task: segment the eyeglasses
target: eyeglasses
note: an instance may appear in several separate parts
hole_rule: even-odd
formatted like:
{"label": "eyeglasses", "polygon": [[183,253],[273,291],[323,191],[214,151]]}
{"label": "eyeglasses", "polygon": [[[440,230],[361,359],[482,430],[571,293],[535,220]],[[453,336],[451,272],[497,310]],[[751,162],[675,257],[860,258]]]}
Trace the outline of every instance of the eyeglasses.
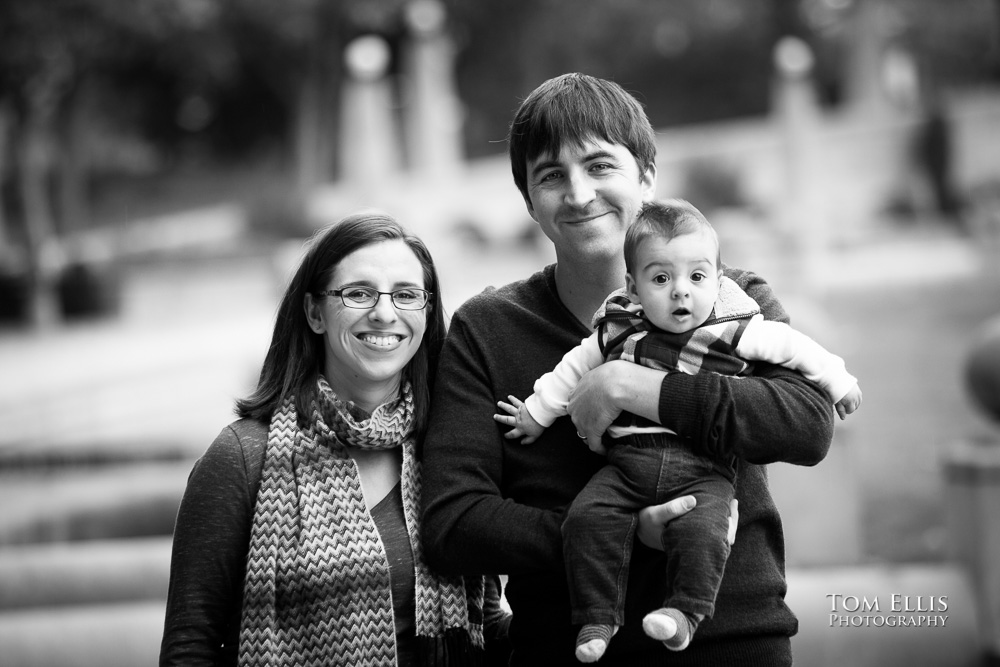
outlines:
{"label": "eyeglasses", "polygon": [[318,292],[316,296],[339,296],[346,307],[361,309],[375,307],[381,295],[389,295],[392,303],[398,310],[422,310],[427,304],[432,293],[421,289],[413,288],[405,288],[389,292],[381,292],[371,287],[359,286],[351,286],[333,290]]}

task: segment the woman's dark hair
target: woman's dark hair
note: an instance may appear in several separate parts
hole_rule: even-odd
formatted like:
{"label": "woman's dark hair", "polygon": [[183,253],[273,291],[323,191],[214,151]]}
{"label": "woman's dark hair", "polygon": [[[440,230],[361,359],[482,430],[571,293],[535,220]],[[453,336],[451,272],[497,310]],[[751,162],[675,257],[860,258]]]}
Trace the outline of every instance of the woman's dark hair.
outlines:
{"label": "woman's dark hair", "polygon": [[636,160],[641,175],[656,161],[655,133],[641,104],[617,83],[579,73],[569,73],[544,81],[521,103],[510,125],[507,140],[513,178],[525,201],[529,201],[527,185],[527,163],[543,154],[557,154],[564,145],[582,145],[585,140],[598,139],[627,148]]}
{"label": "woman's dark hair", "polygon": [[268,422],[286,398],[293,397],[300,420],[308,418],[310,405],[316,394],[318,377],[324,367],[325,353],[323,334],[317,334],[309,327],[305,312],[305,295],[325,290],[336,267],[346,256],[366,246],[384,241],[403,240],[413,252],[423,267],[424,288],[432,294],[425,310],[427,319],[425,333],[416,354],[403,370],[402,382],[409,381],[413,387],[417,434],[420,438],[426,429],[433,379],[446,328],[438,278],[431,255],[423,242],[405,229],[391,215],[375,212],[353,214],[316,233],[309,241],[306,254],[288,285],[278,308],[272,339],[263,364],[256,389],[247,397],[236,401],[237,416]]}

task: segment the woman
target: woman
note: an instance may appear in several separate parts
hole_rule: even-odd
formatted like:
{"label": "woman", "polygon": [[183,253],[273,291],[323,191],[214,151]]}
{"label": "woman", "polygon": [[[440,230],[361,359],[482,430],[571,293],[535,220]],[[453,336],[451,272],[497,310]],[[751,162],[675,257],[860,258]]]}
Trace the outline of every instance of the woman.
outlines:
{"label": "woman", "polygon": [[423,563],[418,524],[420,476],[416,447],[426,427],[431,383],[446,327],[435,268],[425,245],[383,214],[359,214],[347,218],[315,237],[288,287],[278,310],[274,332],[255,392],[236,403],[240,419],[224,429],[193,469],[177,516],[160,664],[294,665],[474,665],[483,659],[485,598],[487,634],[500,634],[506,623],[497,600],[498,581],[435,576]]}

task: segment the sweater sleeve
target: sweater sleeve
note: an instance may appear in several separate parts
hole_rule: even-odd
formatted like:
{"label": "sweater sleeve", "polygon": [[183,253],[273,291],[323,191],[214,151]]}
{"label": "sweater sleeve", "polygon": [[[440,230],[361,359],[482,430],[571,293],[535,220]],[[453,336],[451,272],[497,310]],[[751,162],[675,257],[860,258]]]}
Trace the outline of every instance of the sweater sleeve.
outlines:
{"label": "sweater sleeve", "polygon": [[253,504],[249,487],[247,462],[237,432],[230,426],[223,430],[192,470],[179,508],[174,532],[166,613],[159,665],[203,665],[236,664],[236,646],[242,601],[242,589],[253,514]]}
{"label": "sweater sleeve", "polygon": [[429,565],[445,573],[468,575],[530,572],[560,568],[562,562],[560,529],[562,513],[517,502],[502,494],[504,453],[502,432],[491,419],[495,409],[489,365],[460,316],[453,319],[440,360],[432,404],[431,418],[423,446],[423,542]]}
{"label": "sweater sleeve", "polygon": [[821,346],[811,338],[783,323],[766,321],[755,317],[746,327],[736,349],[737,353],[745,359],[764,361],[796,370],[812,381],[820,385],[835,403],[845,396],[852,387],[857,384],[857,379],[847,372],[844,360]]}
{"label": "sweater sleeve", "polygon": [[566,415],[568,402],[573,389],[585,373],[600,365],[603,359],[598,338],[599,334],[595,332],[567,353],[555,368],[538,379],[533,387],[534,393],[525,400],[526,406],[532,417],[542,426],[547,428],[559,417]]}
{"label": "sweater sleeve", "polygon": [[[796,372],[774,364],[759,363],[753,376],[737,378],[711,373],[692,375],[678,373],[668,374],[662,381],[659,410],[661,423],[705,449],[706,455],[724,458],[734,455],[756,465],[781,461],[801,465],[815,465],[827,455],[833,434],[833,411],[829,398],[818,386]],[[726,272],[758,304],[765,319],[787,323],[789,318],[768,284],[756,274],[728,268]]]}

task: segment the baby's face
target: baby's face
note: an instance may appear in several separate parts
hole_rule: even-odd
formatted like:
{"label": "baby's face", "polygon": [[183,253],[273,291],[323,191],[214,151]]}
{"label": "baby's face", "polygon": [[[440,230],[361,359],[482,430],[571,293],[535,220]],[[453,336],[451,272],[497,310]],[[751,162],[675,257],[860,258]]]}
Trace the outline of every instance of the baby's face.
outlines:
{"label": "baby's face", "polygon": [[636,254],[632,272],[627,275],[627,290],[633,303],[640,304],[651,323],[661,329],[674,333],[682,333],[701,325],[710,316],[719,293],[722,272],[716,264],[718,252],[715,239],[706,230],[694,233],[682,235],[669,240],[655,237],[647,238]]}

